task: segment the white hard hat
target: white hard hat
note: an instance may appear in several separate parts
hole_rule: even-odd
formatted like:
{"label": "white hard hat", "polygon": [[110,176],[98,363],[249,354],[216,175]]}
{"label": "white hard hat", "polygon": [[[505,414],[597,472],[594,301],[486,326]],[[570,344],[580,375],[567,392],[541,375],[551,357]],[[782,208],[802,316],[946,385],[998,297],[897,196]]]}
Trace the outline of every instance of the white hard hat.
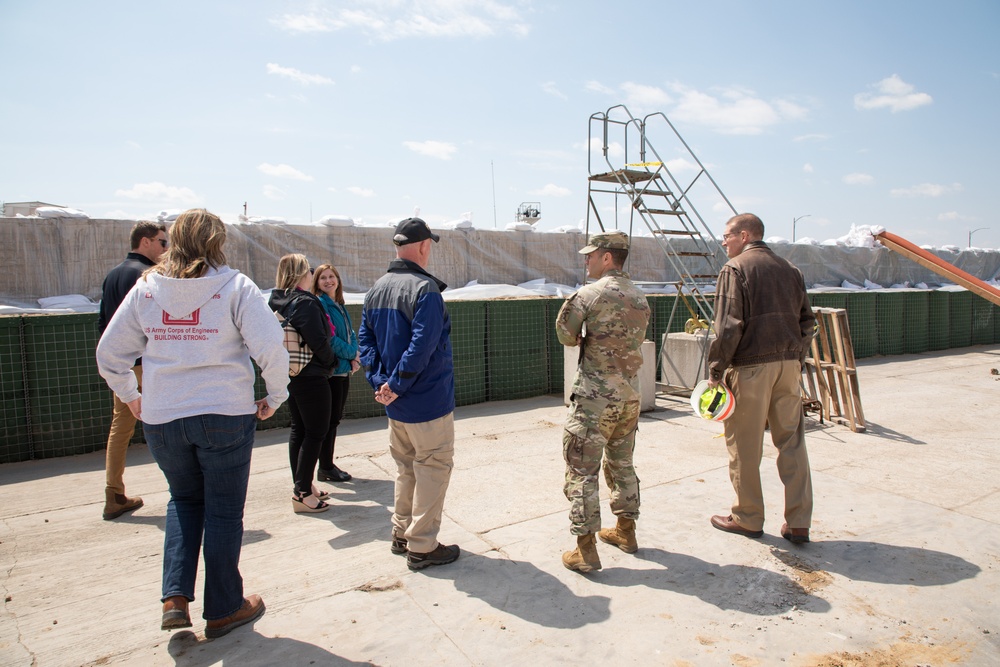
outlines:
{"label": "white hard hat", "polygon": [[722,382],[711,388],[707,380],[702,380],[695,387],[691,395],[690,402],[692,407],[696,414],[703,418],[718,421],[724,421],[733,414],[736,404],[732,391]]}

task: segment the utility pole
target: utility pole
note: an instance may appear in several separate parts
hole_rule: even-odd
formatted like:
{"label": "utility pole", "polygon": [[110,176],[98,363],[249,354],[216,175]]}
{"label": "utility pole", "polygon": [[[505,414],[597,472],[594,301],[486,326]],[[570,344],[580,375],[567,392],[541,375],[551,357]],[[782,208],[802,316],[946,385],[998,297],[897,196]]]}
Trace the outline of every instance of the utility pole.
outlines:
{"label": "utility pole", "polygon": [[991,228],[976,228],[978,229],[971,230],[969,231],[968,236],[968,247],[971,248],[971,242],[972,236],[975,232],[983,230],[987,230]]}
{"label": "utility pole", "polygon": [[793,227],[792,242],[794,243],[796,239],[796,225],[798,221],[805,218],[811,216],[808,214],[795,218],[793,218]]}

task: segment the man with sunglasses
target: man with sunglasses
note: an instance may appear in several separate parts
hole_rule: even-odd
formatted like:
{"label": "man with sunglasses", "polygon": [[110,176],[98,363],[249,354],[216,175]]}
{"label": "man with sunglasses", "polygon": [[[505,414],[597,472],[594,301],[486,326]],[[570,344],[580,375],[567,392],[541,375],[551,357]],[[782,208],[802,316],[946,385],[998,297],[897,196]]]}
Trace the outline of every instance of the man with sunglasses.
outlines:
{"label": "man with sunglasses", "polygon": [[[167,227],[161,223],[140,220],[133,227],[130,234],[130,251],[123,262],[111,270],[104,280],[97,327],[102,334],[125,297],[145,271],[156,264],[168,247]],[[106,463],[106,500],[103,512],[104,520],[111,520],[144,505],[140,497],[126,497],[123,479],[127,449],[135,430],[136,420],[128,406],[114,396],[113,416],[107,444]],[[137,359],[133,368],[141,389],[142,372],[141,359]]]}
{"label": "man with sunglasses", "polygon": [[773,252],[763,240],[764,226],[758,215],[742,214],[729,219],[721,241],[729,259],[720,272],[715,296],[715,338],[708,354],[709,386],[717,386],[724,378],[735,398],[735,411],[724,423],[730,475],[737,498],[729,514],[711,516],[711,524],[719,530],[752,538],[762,537],[765,517],[760,475],[765,422],[769,428],[777,453],[777,469],[785,488],[784,523],[780,530],[782,537],[796,544],[808,542],[813,506],[811,476],[804,435],[804,424],[800,388],[801,366],[813,336],[815,322],[801,271]]}

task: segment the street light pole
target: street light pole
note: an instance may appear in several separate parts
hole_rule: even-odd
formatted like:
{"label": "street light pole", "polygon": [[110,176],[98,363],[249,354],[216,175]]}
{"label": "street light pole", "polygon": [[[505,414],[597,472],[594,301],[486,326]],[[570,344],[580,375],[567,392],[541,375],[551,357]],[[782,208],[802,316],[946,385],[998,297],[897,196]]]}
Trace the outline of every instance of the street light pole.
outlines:
{"label": "street light pole", "polygon": [[796,223],[800,220],[811,216],[808,214],[795,218],[793,218],[793,232],[792,241],[794,244],[796,237]]}
{"label": "street light pole", "polygon": [[971,241],[973,233],[978,232],[976,231],[987,230],[991,228],[976,228],[978,229],[971,230],[969,231],[968,236],[968,247],[972,248],[971,247]]}

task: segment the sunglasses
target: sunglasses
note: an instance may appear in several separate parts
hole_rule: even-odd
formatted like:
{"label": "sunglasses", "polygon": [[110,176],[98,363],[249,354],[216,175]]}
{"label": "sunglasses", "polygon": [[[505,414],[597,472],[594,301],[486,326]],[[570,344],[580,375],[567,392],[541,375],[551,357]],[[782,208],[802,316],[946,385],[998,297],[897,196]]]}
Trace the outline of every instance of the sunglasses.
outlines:
{"label": "sunglasses", "polygon": [[163,239],[156,239],[164,249],[168,247],[168,241]]}

